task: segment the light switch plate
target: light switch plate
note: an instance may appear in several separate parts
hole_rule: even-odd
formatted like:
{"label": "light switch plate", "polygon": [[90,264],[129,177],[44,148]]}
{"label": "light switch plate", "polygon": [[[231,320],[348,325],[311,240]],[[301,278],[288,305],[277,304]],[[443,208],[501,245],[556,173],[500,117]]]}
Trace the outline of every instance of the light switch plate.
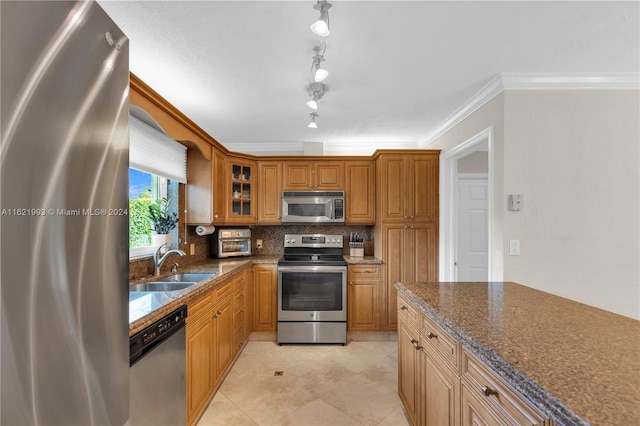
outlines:
{"label": "light switch plate", "polygon": [[521,211],[523,208],[523,198],[522,194],[510,194],[508,198],[509,203],[508,201],[509,210],[514,211]]}
{"label": "light switch plate", "polygon": [[512,256],[519,256],[520,254],[520,240],[510,240],[509,243],[509,254]]}

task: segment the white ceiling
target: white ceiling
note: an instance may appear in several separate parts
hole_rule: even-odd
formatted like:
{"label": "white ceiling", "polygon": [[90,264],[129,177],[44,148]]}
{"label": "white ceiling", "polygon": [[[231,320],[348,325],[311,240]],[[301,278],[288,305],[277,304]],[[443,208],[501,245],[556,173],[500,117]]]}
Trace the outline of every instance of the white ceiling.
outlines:
{"label": "white ceiling", "polygon": [[304,142],[323,142],[324,154],[370,154],[377,148],[416,148],[419,141],[499,73],[638,73],[640,61],[640,3],[633,1],[620,2],[522,1],[334,1],[329,13],[331,31],[323,65],[331,73],[325,82],[331,89],[320,102],[318,129],[308,129],[307,91],[313,46],[319,43],[308,27],[320,15],[313,9],[314,1],[98,1],[130,39],[130,69],[228,149],[255,154],[302,154]]}

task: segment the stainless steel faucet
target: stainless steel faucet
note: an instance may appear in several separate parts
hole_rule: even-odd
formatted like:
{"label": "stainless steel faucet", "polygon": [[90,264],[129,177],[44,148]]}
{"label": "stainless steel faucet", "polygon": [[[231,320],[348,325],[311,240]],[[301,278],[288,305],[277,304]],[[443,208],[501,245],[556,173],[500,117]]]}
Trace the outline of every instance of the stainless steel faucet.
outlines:
{"label": "stainless steel faucet", "polygon": [[166,252],[163,256],[158,259],[159,253],[162,247],[168,244],[164,243],[155,250],[153,258],[154,264],[154,276],[160,276],[160,270],[161,266],[166,259],[171,253],[175,253],[181,256],[186,256],[186,253],[181,250],[177,249],[172,249]]}

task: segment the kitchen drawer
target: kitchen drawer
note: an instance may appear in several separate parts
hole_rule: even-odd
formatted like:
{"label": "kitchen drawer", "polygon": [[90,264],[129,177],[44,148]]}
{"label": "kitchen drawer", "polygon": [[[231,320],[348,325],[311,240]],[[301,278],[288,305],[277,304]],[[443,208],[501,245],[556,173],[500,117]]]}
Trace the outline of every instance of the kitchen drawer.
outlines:
{"label": "kitchen drawer", "polygon": [[421,314],[414,305],[411,304],[399,294],[398,295],[397,301],[398,321],[402,320],[409,324],[418,331],[420,331],[421,321]]}
{"label": "kitchen drawer", "polygon": [[424,315],[422,315],[422,326],[420,331],[422,336],[421,340],[428,351],[434,351],[436,355],[447,362],[458,373],[460,370],[459,366],[460,352],[460,344],[431,320]]}
{"label": "kitchen drawer", "polygon": [[245,297],[244,293],[240,293],[242,294],[235,294],[234,297],[234,311],[238,312],[236,311],[244,310],[245,306]]}
{"label": "kitchen drawer", "polygon": [[215,300],[215,304],[220,303],[224,299],[231,296],[233,293],[233,288],[232,281],[230,278],[228,281],[218,286],[214,290]]}
{"label": "kitchen drawer", "polygon": [[244,324],[245,320],[244,322],[245,314],[244,309],[239,309],[241,310],[237,310],[234,314],[234,320],[233,325],[234,323],[234,328],[238,328],[239,326]]}
{"label": "kitchen drawer", "polygon": [[211,312],[213,305],[213,291],[211,291],[206,294],[200,297],[192,302],[189,302],[187,307],[188,311],[188,315],[186,321],[187,323],[191,323],[196,321],[200,318]]}
{"label": "kitchen drawer", "polygon": [[348,265],[348,274],[349,278],[360,277],[372,278],[380,276],[380,265]]}
{"label": "kitchen drawer", "polygon": [[463,349],[462,354],[462,377],[463,392],[467,392],[474,399],[480,401],[494,413],[495,417],[506,419],[508,424],[529,425],[547,425],[551,424],[550,420],[545,416],[529,402],[520,395],[507,383],[493,372],[481,361]]}
{"label": "kitchen drawer", "polygon": [[236,276],[234,279],[233,290],[234,294],[244,293],[245,276],[243,271],[240,275],[242,276]]}

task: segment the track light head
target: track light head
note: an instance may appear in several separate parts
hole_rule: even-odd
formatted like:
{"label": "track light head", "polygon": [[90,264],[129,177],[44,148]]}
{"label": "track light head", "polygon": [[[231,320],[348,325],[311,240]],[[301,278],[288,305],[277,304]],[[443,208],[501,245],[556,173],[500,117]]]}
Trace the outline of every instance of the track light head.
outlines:
{"label": "track light head", "polygon": [[312,32],[318,36],[323,37],[328,37],[330,33],[329,26],[329,21],[328,10],[333,5],[325,0],[319,0],[313,8],[320,11],[320,15],[319,19],[312,24],[310,28]]}

